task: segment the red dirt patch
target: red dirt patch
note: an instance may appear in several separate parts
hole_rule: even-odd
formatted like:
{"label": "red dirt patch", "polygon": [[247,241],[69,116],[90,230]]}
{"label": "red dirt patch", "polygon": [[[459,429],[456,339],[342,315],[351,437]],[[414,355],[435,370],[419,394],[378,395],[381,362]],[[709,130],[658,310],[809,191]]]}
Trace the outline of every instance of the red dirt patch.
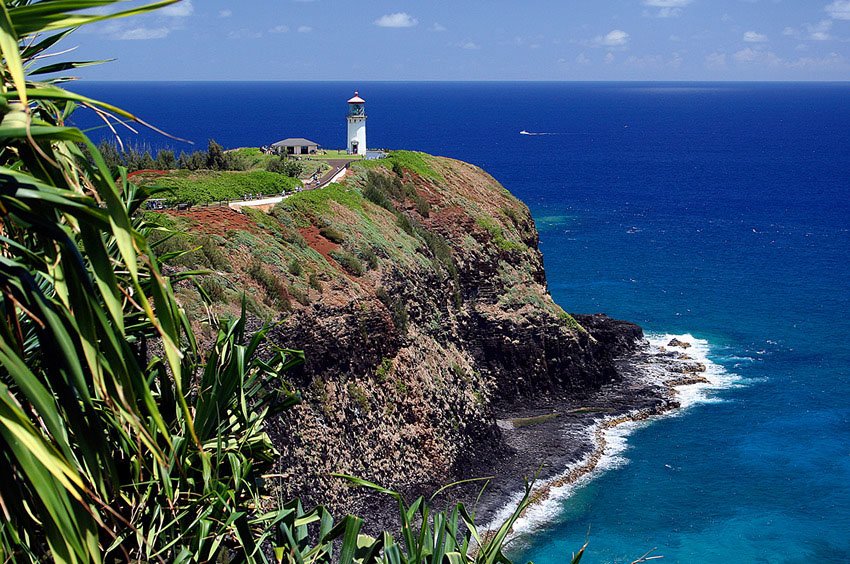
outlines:
{"label": "red dirt patch", "polygon": [[165,175],[169,173],[169,171],[162,170],[148,169],[143,169],[132,172],[127,175],[127,178],[133,178],[140,175],[151,176],[160,176]]}
{"label": "red dirt patch", "polygon": [[358,283],[358,278],[346,271],[329,253],[339,248],[341,246],[320,235],[319,229],[315,225],[311,225],[310,227],[298,229],[299,233],[303,236],[309,246],[323,256],[328,263],[332,265],[344,275],[353,282]]}
{"label": "red dirt patch", "polygon": [[193,229],[207,234],[224,236],[231,230],[241,230],[253,233],[260,233],[259,229],[255,222],[243,214],[223,206],[221,207],[200,207],[182,211],[176,211],[170,210],[164,213],[178,217],[186,218],[197,222]]}
{"label": "red dirt patch", "polygon": [[327,239],[320,234],[319,230],[316,226],[312,225],[310,227],[302,228],[298,230],[311,248],[318,252],[330,263],[336,265],[336,261],[330,256],[330,252],[339,248],[339,245]]}

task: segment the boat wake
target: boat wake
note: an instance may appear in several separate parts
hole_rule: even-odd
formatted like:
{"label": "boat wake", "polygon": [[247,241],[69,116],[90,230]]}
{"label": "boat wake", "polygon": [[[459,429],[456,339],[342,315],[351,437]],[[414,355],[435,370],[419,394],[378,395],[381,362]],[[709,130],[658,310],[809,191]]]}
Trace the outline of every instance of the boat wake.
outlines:
{"label": "boat wake", "polygon": [[519,132],[520,135],[533,136],[546,136],[559,135],[559,133],[551,132],[530,132],[526,130],[523,130]]}

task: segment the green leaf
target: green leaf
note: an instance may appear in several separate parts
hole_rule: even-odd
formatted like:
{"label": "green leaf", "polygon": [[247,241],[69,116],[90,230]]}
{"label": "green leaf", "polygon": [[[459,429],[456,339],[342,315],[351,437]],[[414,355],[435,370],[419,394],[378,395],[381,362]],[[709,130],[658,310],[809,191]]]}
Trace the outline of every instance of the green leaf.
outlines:
{"label": "green leaf", "polygon": [[28,101],[26,90],[26,82],[18,44],[19,37],[13,24],[5,3],[0,8],[0,49],[5,60],[5,66],[10,75],[15,86],[19,93],[18,98],[22,104],[26,105]]}

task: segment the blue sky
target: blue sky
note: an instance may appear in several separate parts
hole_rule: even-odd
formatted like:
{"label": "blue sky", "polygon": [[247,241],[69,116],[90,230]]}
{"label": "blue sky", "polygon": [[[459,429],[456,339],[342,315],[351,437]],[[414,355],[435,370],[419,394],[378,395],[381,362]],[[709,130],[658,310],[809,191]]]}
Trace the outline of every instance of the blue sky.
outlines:
{"label": "blue sky", "polygon": [[78,44],[74,59],[116,57],[119,61],[97,68],[79,70],[80,77],[103,80],[847,80],[850,76],[850,0],[358,0],[185,0],[155,14],[90,27],[65,40]]}

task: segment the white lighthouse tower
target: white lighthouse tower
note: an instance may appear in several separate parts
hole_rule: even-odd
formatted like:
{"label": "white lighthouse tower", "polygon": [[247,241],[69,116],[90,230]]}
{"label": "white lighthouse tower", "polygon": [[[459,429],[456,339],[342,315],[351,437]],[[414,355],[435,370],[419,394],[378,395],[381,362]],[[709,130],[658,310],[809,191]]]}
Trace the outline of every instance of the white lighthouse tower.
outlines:
{"label": "white lighthouse tower", "polygon": [[367,146],[366,143],[366,125],[365,100],[359,97],[359,93],[355,91],[354,96],[348,100],[347,131],[347,149],[349,154],[365,154]]}

